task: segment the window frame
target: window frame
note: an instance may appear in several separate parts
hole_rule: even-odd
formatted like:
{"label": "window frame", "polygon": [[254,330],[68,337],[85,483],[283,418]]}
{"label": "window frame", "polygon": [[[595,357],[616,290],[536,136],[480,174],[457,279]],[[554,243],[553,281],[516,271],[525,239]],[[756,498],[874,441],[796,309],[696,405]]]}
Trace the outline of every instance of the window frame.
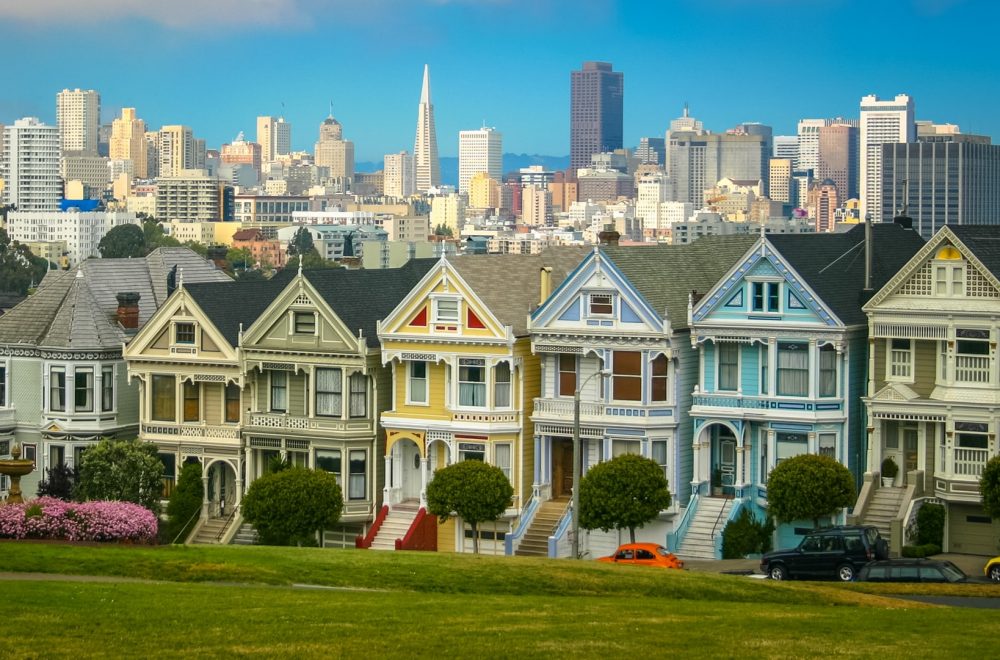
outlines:
{"label": "window frame", "polygon": [[[507,442],[493,443],[494,465],[500,469],[505,475],[510,483],[513,484],[513,459],[514,455],[513,450],[513,443]],[[507,450],[506,464],[501,462],[501,449]]]}
{"label": "window frame", "polygon": [[[438,324],[457,325],[461,325],[461,297],[448,296],[446,297],[436,297],[432,298],[432,323]],[[454,304],[454,317],[452,318],[451,313],[447,316],[442,316],[441,311],[441,303]]]}
{"label": "window frame", "polygon": [[[657,463],[663,469],[664,475],[668,480],[668,483],[671,483],[670,476],[668,472],[669,464],[669,439],[658,439],[654,438],[650,440],[650,459]],[[657,449],[662,447],[662,463],[660,460]]]}
{"label": "window frame", "polygon": [[[465,408],[487,408],[487,370],[485,359],[479,358],[458,358],[458,372],[456,381],[458,388],[458,406]],[[469,380],[468,376],[472,373],[472,368],[480,371],[482,380]],[[463,391],[472,393],[471,403],[463,399]],[[481,392],[480,398],[482,403],[476,404],[476,392]],[[472,387],[463,390],[463,385]]]}
{"label": "window frame", "polygon": [[[352,419],[360,419],[368,417],[368,376],[359,371],[355,371],[348,379],[349,398],[348,417]],[[356,405],[360,402],[360,408]]]}
{"label": "window frame", "polygon": [[[68,408],[67,391],[67,368],[64,364],[60,366],[49,366],[49,373],[48,402],[48,412],[55,412],[66,413]],[[59,399],[61,403],[59,407],[54,406],[54,394],[59,391]],[[56,386],[57,375],[61,383],[59,387]]]}
{"label": "window frame", "polygon": [[[344,451],[339,448],[315,448],[313,458],[315,468],[333,474],[339,487],[343,488],[343,468],[344,464],[343,457]],[[336,471],[327,469],[321,465],[321,460],[326,460],[335,461],[336,465]],[[321,453],[331,454],[331,456],[320,456]]]}
{"label": "window frame", "polygon": [[779,280],[750,280],[751,288],[749,297],[750,311],[754,313],[765,314],[782,314],[782,282]]}
{"label": "window frame", "polygon": [[[344,403],[343,392],[344,386],[343,369],[339,367],[316,367],[314,377],[314,415],[320,417],[343,418],[344,412]],[[333,382],[337,385],[331,389],[325,389],[327,385],[321,385],[321,372],[335,372]],[[327,396],[338,404],[327,407],[319,405],[321,396]]]}
{"label": "window frame", "polygon": [[[835,347],[829,344],[818,347],[817,364],[817,397],[822,398],[836,398],[839,393],[839,356]],[[824,378],[825,374],[829,378],[832,371],[832,388],[828,389],[824,387]],[[832,359],[832,367],[824,364],[824,359]]]}
{"label": "window frame", "polygon": [[[368,451],[365,449],[350,448],[347,452],[348,476],[348,499],[352,501],[364,500],[368,499],[367,492],[367,483]],[[361,471],[355,471],[356,455],[360,455]],[[358,488],[356,478],[360,478],[360,488]],[[360,495],[354,494],[360,490]]]}
{"label": "window frame", "polygon": [[[493,407],[499,409],[508,409],[512,408],[513,382],[513,370],[509,361],[500,361],[493,365],[492,369],[494,390],[493,393]],[[502,373],[501,367],[503,367],[506,373],[506,381],[502,381],[498,378]],[[502,403],[500,399],[501,392],[506,392],[506,403]]]}
{"label": "window frame", "polygon": [[299,336],[316,336],[318,327],[317,316],[315,311],[298,310],[292,312],[292,334]]}
{"label": "window frame", "polygon": [[[580,356],[572,353],[558,353],[556,359],[556,392],[558,397],[574,397],[579,377]],[[572,371],[563,368],[567,366],[563,361],[571,359],[573,368]],[[571,385],[569,392],[564,391],[564,385]]]}
{"label": "window frame", "polygon": [[[641,351],[617,351],[612,351],[611,397],[613,401],[639,403],[643,402],[642,384],[643,380],[643,361],[645,357],[645,353]],[[620,365],[620,358],[624,363],[626,357],[629,363],[634,361],[638,371],[634,373],[627,371],[620,371],[619,369],[625,369],[634,366],[628,364]],[[632,394],[626,390],[636,389],[634,398],[623,398],[618,395]]]}
{"label": "window frame", "polygon": [[[74,395],[73,408],[73,413],[91,413],[95,412],[95,369],[92,367],[75,367],[73,371],[73,391]],[[84,403],[80,404],[80,396],[82,392],[84,399]],[[83,388],[79,383],[82,376],[84,380]]]}
{"label": "window frame", "polygon": [[200,383],[185,379],[182,383],[182,415],[181,419],[182,423],[201,422],[201,397],[202,389]]}
{"label": "window frame", "polygon": [[[196,324],[191,321],[174,321],[174,345],[196,346],[197,337]],[[185,337],[182,340],[182,329]],[[190,340],[187,339],[188,333],[190,333]]]}
{"label": "window frame", "polygon": [[8,396],[9,390],[8,383],[9,365],[7,361],[0,361],[0,408],[5,408],[9,406]]}
{"label": "window frame", "polygon": [[[740,392],[741,356],[740,344],[735,342],[719,342],[714,345],[717,347],[716,354],[716,390],[720,392]],[[723,384],[724,368],[727,373],[731,371],[732,383]],[[732,352],[732,356],[726,357],[735,357],[735,362],[723,361],[724,353]]]}
{"label": "window frame", "polygon": [[[655,403],[666,403],[669,399],[668,381],[669,369],[669,363],[665,355],[661,353],[649,362],[650,374],[650,402]],[[662,397],[658,390],[662,389]],[[661,366],[662,364],[662,373],[660,373]]]}
{"label": "window frame", "polygon": [[[272,370],[269,372],[268,389],[269,395],[268,400],[269,408],[269,412],[284,413],[288,413],[288,371]],[[276,392],[282,392],[284,399],[282,408],[275,405],[276,401],[275,396]],[[283,383],[276,383],[275,380],[283,380]],[[283,378],[275,379],[279,374]]]}
{"label": "window frame", "polygon": [[[427,360],[411,360],[406,362],[406,403],[409,405],[414,405],[429,406],[429,365]],[[414,383],[420,383],[423,389],[423,395],[422,399],[414,398]],[[414,371],[417,364],[423,368],[423,376],[415,375]]]}
{"label": "window frame", "polygon": [[[808,342],[792,341],[778,341],[776,348],[776,362],[775,373],[776,379],[775,390],[777,396],[788,397],[809,397],[809,386],[810,348]],[[796,390],[790,393],[788,388],[783,387],[783,375],[792,376],[792,372],[799,373],[804,385],[804,391],[800,393]],[[805,354],[806,363],[804,367],[797,367],[782,366],[782,355]],[[798,349],[791,350],[790,346],[801,346],[801,354]]]}
{"label": "window frame", "polygon": [[[242,391],[239,385],[235,383],[226,383],[223,389],[223,418],[225,423],[239,423],[241,420],[241,405]],[[231,415],[230,406],[235,403],[235,415]],[[236,393],[235,399],[229,395],[233,389]]]}
{"label": "window frame", "polygon": [[587,307],[588,317],[599,317],[606,318],[614,316],[615,306],[615,295],[611,292],[587,292]]}
{"label": "window frame", "polygon": [[[913,339],[907,338],[886,338],[885,343],[886,358],[885,365],[885,380],[888,382],[899,382],[910,383],[914,382],[915,350],[915,343]],[[897,364],[893,360],[894,354],[902,354],[906,353],[906,361]],[[908,348],[905,349],[894,346],[898,342],[908,342]],[[906,373],[895,373],[897,366],[905,368]]]}
{"label": "window frame", "polygon": [[[176,384],[177,382],[175,374],[150,374],[150,405],[149,416],[152,421],[158,421],[176,423],[177,419],[177,399]],[[164,407],[169,402],[169,416],[158,417],[158,388],[157,383],[161,383],[164,388],[162,393],[166,395],[161,403]],[[169,380],[169,387],[165,386]]]}
{"label": "window frame", "polygon": [[114,365],[103,365],[101,368],[101,412],[114,412],[116,407],[115,392],[115,374],[116,370]]}
{"label": "window frame", "polygon": [[[837,459],[837,434],[834,432],[819,432],[816,434],[817,440],[817,454],[823,456],[827,456],[831,458]],[[825,442],[823,441],[830,442],[829,446],[824,446]]]}

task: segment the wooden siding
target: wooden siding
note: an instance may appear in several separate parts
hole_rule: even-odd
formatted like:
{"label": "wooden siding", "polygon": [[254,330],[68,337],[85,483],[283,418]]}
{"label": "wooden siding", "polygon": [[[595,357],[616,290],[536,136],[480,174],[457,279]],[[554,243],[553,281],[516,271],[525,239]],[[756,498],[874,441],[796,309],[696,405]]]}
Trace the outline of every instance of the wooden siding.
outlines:
{"label": "wooden siding", "polygon": [[919,340],[915,341],[914,352],[915,363],[914,368],[914,382],[911,387],[923,398],[928,398],[933,390],[936,382],[937,356],[938,341]]}
{"label": "wooden siding", "polygon": [[691,481],[693,477],[693,424],[689,413],[692,403],[692,391],[698,383],[698,372],[699,360],[698,351],[691,347],[689,336],[685,333],[674,336],[671,340],[677,362],[674,382],[678,426],[672,441],[673,455],[669,459],[675,462],[673,469],[676,483],[671,484],[677,495],[677,504],[686,506],[691,494]]}

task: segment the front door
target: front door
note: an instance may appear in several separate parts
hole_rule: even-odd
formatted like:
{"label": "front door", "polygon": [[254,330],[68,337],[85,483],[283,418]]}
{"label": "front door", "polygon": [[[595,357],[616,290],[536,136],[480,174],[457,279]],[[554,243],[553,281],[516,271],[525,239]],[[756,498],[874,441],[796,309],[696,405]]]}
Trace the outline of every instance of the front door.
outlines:
{"label": "front door", "polygon": [[573,479],[573,444],[572,439],[564,438],[552,438],[552,498],[570,497],[572,493]]}
{"label": "front door", "polygon": [[419,499],[422,485],[420,454],[418,446],[410,440],[401,440],[400,445],[402,466],[401,473],[401,500]]}
{"label": "front door", "polygon": [[904,455],[903,468],[904,484],[906,476],[909,472],[917,469],[918,461],[918,433],[916,428],[904,428],[903,433],[903,445]]}

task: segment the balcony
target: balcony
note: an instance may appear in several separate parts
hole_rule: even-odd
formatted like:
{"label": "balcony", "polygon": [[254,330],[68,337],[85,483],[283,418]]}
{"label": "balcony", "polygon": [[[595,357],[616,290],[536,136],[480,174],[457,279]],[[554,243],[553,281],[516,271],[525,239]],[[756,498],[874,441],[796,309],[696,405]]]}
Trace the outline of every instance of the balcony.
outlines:
{"label": "balcony", "polygon": [[803,413],[807,416],[841,416],[843,409],[843,401],[837,398],[819,399],[744,395],[731,393],[694,393],[692,397],[692,414],[705,414],[706,410],[699,413],[696,408],[718,408],[737,411],[735,414],[742,415],[744,411],[752,411],[748,414],[753,417],[755,412],[774,411],[782,413]]}
{"label": "balcony", "polygon": [[952,449],[940,447],[939,467],[934,471],[934,485],[935,495],[950,501],[958,501],[972,503],[982,502],[979,488],[979,479],[988,461],[993,455],[989,449],[956,447]]}
{"label": "balcony", "polygon": [[340,418],[316,417],[311,417],[281,413],[258,412],[245,414],[244,422],[247,430],[304,432],[308,434],[334,432],[352,432],[373,433],[372,423],[369,418],[344,419]]}
{"label": "balcony", "polygon": [[990,356],[968,355],[964,355],[960,354],[955,356],[955,377],[956,383],[989,384],[991,381]]}
{"label": "balcony", "polygon": [[983,470],[990,457],[988,449],[970,448],[957,448],[953,449],[952,472],[956,477],[972,478],[978,481],[981,476]]}
{"label": "balcony", "polygon": [[[655,420],[667,423],[674,421],[674,406],[663,403],[650,404],[630,403],[607,403],[580,401],[580,416],[581,422],[592,424],[638,424],[644,426],[655,425]],[[532,417],[534,421],[546,421],[572,423],[573,417],[573,400],[569,398],[535,398],[534,403],[534,412]]]}
{"label": "balcony", "polygon": [[235,425],[212,425],[196,422],[181,423],[161,422],[141,423],[140,433],[145,440],[159,440],[176,442],[190,440],[227,444],[239,444],[240,438],[240,428]]}

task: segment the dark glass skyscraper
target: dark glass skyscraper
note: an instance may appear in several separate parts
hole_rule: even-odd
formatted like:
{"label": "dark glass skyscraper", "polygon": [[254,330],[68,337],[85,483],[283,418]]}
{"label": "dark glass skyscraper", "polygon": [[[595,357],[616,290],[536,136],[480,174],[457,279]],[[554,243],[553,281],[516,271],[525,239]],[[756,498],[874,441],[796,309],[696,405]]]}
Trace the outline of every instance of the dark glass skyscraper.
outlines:
{"label": "dark glass skyscraper", "polygon": [[571,143],[570,166],[574,169],[590,166],[592,154],[623,148],[623,73],[613,72],[611,64],[602,62],[584,62],[582,69],[571,73]]}

